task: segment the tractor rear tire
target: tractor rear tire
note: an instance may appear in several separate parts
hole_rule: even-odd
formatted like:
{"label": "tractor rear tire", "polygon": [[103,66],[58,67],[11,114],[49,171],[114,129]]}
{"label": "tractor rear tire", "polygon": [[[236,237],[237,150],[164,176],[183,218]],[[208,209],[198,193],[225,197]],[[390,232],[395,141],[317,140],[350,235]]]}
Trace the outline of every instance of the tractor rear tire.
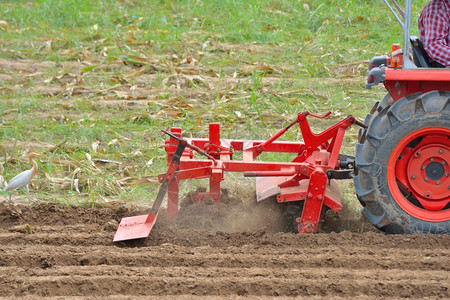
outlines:
{"label": "tractor rear tire", "polygon": [[[389,93],[383,97],[381,101],[377,101],[373,106],[369,113],[369,114],[366,115],[364,122],[365,125],[369,125],[373,119],[375,117],[380,113],[385,113],[382,111],[384,111],[390,108],[390,107],[394,102],[392,98]],[[363,143],[366,135],[367,133],[367,128],[360,128],[359,132],[358,133],[358,141],[359,143]]]}
{"label": "tractor rear tire", "polygon": [[[412,233],[449,234],[450,230],[450,108],[450,92],[430,92],[425,94],[418,93],[405,97],[378,110],[376,105],[374,111],[366,117],[368,128],[360,133],[359,140],[356,149],[356,175],[354,181],[359,200],[364,205],[364,213],[373,224],[382,231],[393,234]],[[385,103],[389,102],[386,97]]]}

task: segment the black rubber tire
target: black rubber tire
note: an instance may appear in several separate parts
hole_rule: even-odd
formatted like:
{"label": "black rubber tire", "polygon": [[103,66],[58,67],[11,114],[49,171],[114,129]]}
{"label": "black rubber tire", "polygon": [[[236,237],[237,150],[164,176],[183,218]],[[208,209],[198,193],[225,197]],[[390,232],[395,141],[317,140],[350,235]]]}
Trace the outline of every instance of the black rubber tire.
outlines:
{"label": "black rubber tire", "polygon": [[[392,98],[389,93],[383,97],[381,101],[377,101],[373,106],[369,113],[369,114],[366,115],[364,122],[365,125],[369,125],[373,119],[381,113],[382,114],[386,112],[394,102]],[[359,143],[363,143],[366,135],[367,133],[367,129],[361,128],[360,129],[358,133],[358,141]]]}
{"label": "black rubber tire", "polygon": [[[450,234],[450,219],[439,222],[432,222],[423,220],[410,215],[400,207],[392,195],[387,182],[387,164],[394,149],[402,139],[413,132],[423,128],[437,127],[450,128],[450,92],[430,92],[425,94],[417,93],[401,99],[394,103],[377,109],[379,105],[374,106],[375,110],[365,118],[369,127],[360,133],[359,142],[356,147],[356,174],[354,182],[358,198],[364,207],[364,213],[375,226],[386,233],[398,234],[407,233]],[[448,204],[444,209],[449,210]]]}
{"label": "black rubber tire", "polygon": [[[383,100],[375,102],[371,110],[370,110],[369,114],[367,114],[364,120],[364,124],[368,126],[369,126],[372,120],[381,113],[382,114],[386,113],[386,112],[394,102],[392,98],[388,92],[382,99]],[[358,134],[358,143],[363,144],[365,140],[367,134],[368,128],[360,128]],[[357,197],[359,201],[363,207],[365,206],[365,202],[361,200],[361,199],[357,193]],[[356,171],[356,176],[357,174],[357,169]]]}

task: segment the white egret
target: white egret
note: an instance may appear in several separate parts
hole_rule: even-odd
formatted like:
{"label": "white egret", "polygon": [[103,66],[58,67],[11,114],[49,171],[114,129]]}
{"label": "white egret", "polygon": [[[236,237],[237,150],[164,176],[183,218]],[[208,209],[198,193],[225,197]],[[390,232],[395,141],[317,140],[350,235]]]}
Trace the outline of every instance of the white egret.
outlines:
{"label": "white egret", "polygon": [[[37,170],[38,169],[37,164],[34,160],[35,155],[36,156],[43,156],[42,154],[38,154],[38,153],[33,152],[29,154],[29,160],[32,165],[32,168],[21,173],[12,178],[10,182],[4,187],[4,191],[15,191],[25,186],[29,201],[33,202],[34,203],[36,201],[31,200],[29,194],[29,190],[28,186],[30,183],[32,179],[36,174]],[[8,202],[10,205],[12,201],[11,198],[12,192],[10,193]]]}

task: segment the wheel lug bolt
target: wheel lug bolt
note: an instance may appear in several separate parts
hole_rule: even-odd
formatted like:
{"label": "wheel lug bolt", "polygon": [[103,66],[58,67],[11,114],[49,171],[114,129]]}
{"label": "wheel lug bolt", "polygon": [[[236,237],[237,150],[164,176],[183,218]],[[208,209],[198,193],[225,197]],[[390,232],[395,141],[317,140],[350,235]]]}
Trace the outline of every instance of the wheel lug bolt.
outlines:
{"label": "wheel lug bolt", "polygon": [[444,174],[446,175],[444,176],[449,177],[449,173],[448,172]]}
{"label": "wheel lug bolt", "polygon": [[421,170],[424,170],[425,168],[425,166],[421,166]]}
{"label": "wheel lug bolt", "polygon": [[440,181],[436,181],[436,185],[440,185]]}
{"label": "wheel lug bolt", "polygon": [[424,181],[427,182],[428,180],[427,176],[426,178],[425,176]]}
{"label": "wheel lug bolt", "polygon": [[430,158],[430,161],[434,161],[434,158]]}
{"label": "wheel lug bolt", "polygon": [[440,149],[439,152],[441,154],[445,151],[442,149]]}
{"label": "wheel lug bolt", "polygon": [[412,179],[416,179],[416,175],[412,175]]}

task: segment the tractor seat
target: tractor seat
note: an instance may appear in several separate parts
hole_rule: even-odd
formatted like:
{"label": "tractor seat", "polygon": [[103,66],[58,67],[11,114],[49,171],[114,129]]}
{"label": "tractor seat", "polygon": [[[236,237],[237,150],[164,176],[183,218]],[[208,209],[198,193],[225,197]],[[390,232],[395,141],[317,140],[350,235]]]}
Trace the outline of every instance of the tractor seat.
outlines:
{"label": "tractor seat", "polygon": [[444,66],[443,65],[439,63],[434,61],[430,62],[431,61],[429,57],[424,48],[423,44],[418,37],[414,36],[410,36],[410,41],[412,50],[413,60],[417,67],[422,68],[444,68]]}

